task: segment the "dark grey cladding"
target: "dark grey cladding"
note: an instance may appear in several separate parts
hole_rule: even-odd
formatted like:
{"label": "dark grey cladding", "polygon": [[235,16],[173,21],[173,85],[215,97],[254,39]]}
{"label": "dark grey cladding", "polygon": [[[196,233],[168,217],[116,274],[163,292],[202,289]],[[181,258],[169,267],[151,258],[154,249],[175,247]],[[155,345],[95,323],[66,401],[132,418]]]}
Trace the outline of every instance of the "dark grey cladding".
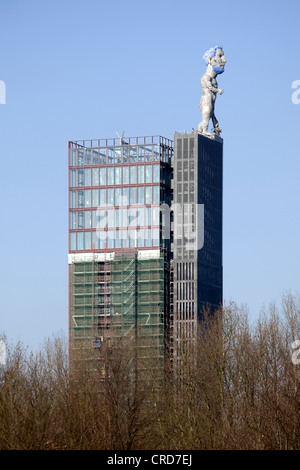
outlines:
{"label": "dark grey cladding", "polygon": [[[182,214],[178,218],[174,216],[173,229],[174,233],[173,250],[174,290],[174,336],[181,331],[186,337],[191,337],[195,334],[197,321],[201,318],[201,309],[207,305],[214,309],[223,301],[222,248],[222,226],[223,162],[223,141],[220,137],[209,138],[197,133],[175,134],[173,168],[174,175],[173,184],[173,201],[174,207],[182,207]],[[189,226],[191,233],[197,233],[198,241],[193,250],[185,235]],[[185,216],[185,206],[190,206],[190,221]],[[175,228],[177,222],[177,237]],[[181,239],[178,233],[183,235]],[[199,207],[199,212],[195,209]]]}

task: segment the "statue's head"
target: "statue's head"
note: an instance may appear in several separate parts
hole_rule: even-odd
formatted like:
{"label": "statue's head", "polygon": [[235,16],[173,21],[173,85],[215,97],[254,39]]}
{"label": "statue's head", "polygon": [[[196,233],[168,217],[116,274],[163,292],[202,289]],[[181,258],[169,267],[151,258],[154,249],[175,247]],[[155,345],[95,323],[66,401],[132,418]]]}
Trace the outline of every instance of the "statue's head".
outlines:
{"label": "statue's head", "polygon": [[206,65],[210,65],[214,71],[218,74],[220,74],[224,72],[225,63],[227,62],[225,57],[224,54],[222,46],[216,46],[213,48],[208,49],[203,56],[203,59]]}

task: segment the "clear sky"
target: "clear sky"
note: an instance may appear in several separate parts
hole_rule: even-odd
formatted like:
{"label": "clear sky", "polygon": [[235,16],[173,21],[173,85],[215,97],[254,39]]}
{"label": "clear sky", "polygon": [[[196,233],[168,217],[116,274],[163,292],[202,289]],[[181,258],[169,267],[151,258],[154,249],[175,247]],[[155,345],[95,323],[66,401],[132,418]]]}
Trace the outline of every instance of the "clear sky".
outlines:
{"label": "clear sky", "polygon": [[217,79],[225,94],[217,97],[216,110],[224,140],[224,298],[248,305],[250,318],[255,319],[262,305],[274,301],[279,302],[283,291],[298,292],[300,275],[300,200],[299,180],[300,168],[299,139],[300,105],[292,104],[292,82],[300,79],[299,54],[299,0],[206,1],[196,0],[109,1],[93,0],[0,0],[0,80],[6,84],[6,104],[0,104],[1,206],[0,333],[5,331],[10,341],[20,340],[34,348],[46,337],[61,331],[67,334],[68,318],[67,232],[68,228],[67,167],[67,141],[73,139],[114,137],[124,131],[126,136],[161,135],[171,139],[175,131],[195,129],[202,118],[198,107],[201,94],[200,78],[206,69],[201,56],[210,47],[222,44],[227,61],[226,71]]}

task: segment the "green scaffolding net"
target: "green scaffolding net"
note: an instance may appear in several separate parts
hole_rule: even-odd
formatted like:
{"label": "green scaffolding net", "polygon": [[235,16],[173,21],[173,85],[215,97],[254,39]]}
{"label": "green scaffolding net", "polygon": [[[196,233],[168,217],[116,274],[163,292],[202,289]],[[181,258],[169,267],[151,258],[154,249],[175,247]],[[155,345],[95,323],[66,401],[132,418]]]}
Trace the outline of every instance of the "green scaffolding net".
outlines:
{"label": "green scaffolding net", "polygon": [[135,341],[139,349],[145,352],[145,356],[154,357],[162,361],[164,354],[164,342],[169,304],[168,299],[168,267],[163,253],[153,258],[144,254],[140,258],[138,253],[116,255],[110,261],[101,261],[75,262],[71,264],[70,281],[70,314],[71,336],[71,348],[87,347],[100,348],[102,344],[113,339],[126,338],[131,341]]}

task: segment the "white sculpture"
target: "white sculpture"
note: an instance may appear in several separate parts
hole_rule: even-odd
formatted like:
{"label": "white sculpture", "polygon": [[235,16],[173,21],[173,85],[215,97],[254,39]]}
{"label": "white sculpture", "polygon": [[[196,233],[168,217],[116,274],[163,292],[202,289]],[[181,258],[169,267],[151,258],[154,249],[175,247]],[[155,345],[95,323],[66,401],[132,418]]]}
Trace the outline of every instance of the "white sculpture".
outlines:
{"label": "white sculpture", "polygon": [[218,88],[218,84],[216,80],[216,76],[224,72],[225,63],[227,62],[223,52],[223,48],[220,46],[216,46],[208,50],[203,56],[203,58],[207,66],[206,72],[201,79],[202,94],[199,107],[202,115],[202,120],[198,126],[198,133],[210,135],[207,131],[210,119],[212,119],[215,134],[219,135],[221,131],[219,128],[219,124],[214,111],[216,96],[217,93],[221,95],[224,91]]}

